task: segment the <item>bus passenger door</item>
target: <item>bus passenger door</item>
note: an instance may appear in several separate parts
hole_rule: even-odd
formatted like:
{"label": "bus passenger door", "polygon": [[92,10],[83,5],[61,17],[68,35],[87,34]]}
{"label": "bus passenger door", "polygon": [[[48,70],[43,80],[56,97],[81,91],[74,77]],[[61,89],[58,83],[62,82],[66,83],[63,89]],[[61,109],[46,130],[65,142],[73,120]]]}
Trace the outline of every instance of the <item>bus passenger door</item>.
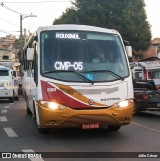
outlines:
{"label": "bus passenger door", "polygon": [[37,66],[36,51],[34,47],[34,57],[32,61],[30,63],[30,74],[31,72],[30,77],[30,93],[31,97],[29,103],[29,104],[31,108],[32,112],[34,112],[33,106],[34,104],[34,100],[36,100],[36,92],[37,80],[38,82],[37,78],[38,80],[37,75],[37,68],[38,68]]}

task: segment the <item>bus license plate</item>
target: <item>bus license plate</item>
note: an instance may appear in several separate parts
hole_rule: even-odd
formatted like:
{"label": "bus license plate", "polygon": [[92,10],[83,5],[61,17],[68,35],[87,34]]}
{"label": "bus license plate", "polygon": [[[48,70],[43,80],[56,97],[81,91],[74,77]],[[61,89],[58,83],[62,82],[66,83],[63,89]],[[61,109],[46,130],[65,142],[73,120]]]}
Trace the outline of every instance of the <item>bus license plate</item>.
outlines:
{"label": "bus license plate", "polygon": [[91,124],[82,124],[82,129],[92,129],[99,128],[99,123],[95,123]]}
{"label": "bus license plate", "polygon": [[158,102],[157,107],[160,107],[160,103],[159,104]]}

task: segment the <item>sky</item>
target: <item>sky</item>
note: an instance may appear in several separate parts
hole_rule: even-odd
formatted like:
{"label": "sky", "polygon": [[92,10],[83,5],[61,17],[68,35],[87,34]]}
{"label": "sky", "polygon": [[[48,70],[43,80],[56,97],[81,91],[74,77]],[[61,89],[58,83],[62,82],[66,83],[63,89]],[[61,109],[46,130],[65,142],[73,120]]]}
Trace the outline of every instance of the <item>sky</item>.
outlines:
{"label": "sky", "polygon": [[[71,7],[71,0],[4,0],[0,1],[0,37],[2,37],[11,34],[15,35],[18,37],[20,33],[20,14],[25,15],[23,16],[22,25],[23,29],[25,28],[27,33],[32,32],[33,33],[39,26],[43,26],[52,25],[54,19],[60,17],[67,7]],[[160,37],[160,23],[159,23],[157,18],[159,14],[160,10],[160,0],[144,0],[146,5],[145,10],[146,10],[147,18],[151,26],[152,38]],[[35,17],[30,17],[30,15],[37,16]]]}

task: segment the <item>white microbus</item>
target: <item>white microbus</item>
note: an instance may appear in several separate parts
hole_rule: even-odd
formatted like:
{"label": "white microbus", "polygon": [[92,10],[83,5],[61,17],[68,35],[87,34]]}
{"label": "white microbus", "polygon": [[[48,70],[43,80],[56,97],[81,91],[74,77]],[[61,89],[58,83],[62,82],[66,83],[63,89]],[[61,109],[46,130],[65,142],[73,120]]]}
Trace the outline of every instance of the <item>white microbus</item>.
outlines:
{"label": "white microbus", "polygon": [[133,79],[140,80],[153,80],[158,90],[159,89],[160,91],[160,60],[156,59],[158,60],[149,61],[145,61],[137,62],[130,63],[132,75],[133,77]]}
{"label": "white microbus", "polygon": [[0,62],[0,99],[9,99],[10,102],[13,103],[15,99],[16,100],[18,101],[19,99],[18,88],[19,90],[19,85],[17,72],[14,70],[9,66],[5,65],[6,64],[12,64],[12,62]]}
{"label": "white microbus", "polygon": [[116,31],[103,28],[81,25],[52,25],[54,26],[39,27],[35,33],[30,39],[24,48],[23,53],[23,68],[24,72],[23,85],[23,91],[27,104],[27,110],[28,114],[32,113],[35,117],[36,123],[39,131],[43,133],[46,128],[59,128],[76,127],[84,129],[95,128],[108,127],[109,130],[118,130],[122,125],[126,125],[131,122],[134,104],[133,101],[133,97],[132,76],[130,71],[127,53],[131,55],[131,47],[129,46],[125,47],[120,34]]}

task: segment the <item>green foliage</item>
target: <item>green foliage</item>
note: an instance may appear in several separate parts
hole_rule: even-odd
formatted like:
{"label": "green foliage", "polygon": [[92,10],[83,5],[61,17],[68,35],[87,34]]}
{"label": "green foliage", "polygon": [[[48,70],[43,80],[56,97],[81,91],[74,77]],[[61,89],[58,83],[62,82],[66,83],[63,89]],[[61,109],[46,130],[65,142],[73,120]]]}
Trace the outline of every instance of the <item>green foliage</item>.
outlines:
{"label": "green foliage", "polygon": [[160,53],[160,43],[158,46],[158,51],[156,52]]}
{"label": "green foliage", "polygon": [[57,19],[55,19],[54,24],[71,24],[76,23],[76,10],[75,10],[72,8],[68,8],[65,13],[63,13],[61,17]]}
{"label": "green foliage", "polygon": [[62,16],[54,21],[53,24],[80,24],[96,26],[113,29],[115,29],[120,32],[123,38],[124,39],[130,42],[135,51],[135,55],[137,53],[141,53],[149,48],[151,44],[151,34],[150,25],[148,21],[147,20],[147,16],[144,7],[145,7],[144,0],[76,0],[76,1],[73,5],[73,7],[67,9],[62,15]]}
{"label": "green foliage", "polygon": [[20,48],[20,39],[17,39],[14,41],[13,48],[18,49]]}

